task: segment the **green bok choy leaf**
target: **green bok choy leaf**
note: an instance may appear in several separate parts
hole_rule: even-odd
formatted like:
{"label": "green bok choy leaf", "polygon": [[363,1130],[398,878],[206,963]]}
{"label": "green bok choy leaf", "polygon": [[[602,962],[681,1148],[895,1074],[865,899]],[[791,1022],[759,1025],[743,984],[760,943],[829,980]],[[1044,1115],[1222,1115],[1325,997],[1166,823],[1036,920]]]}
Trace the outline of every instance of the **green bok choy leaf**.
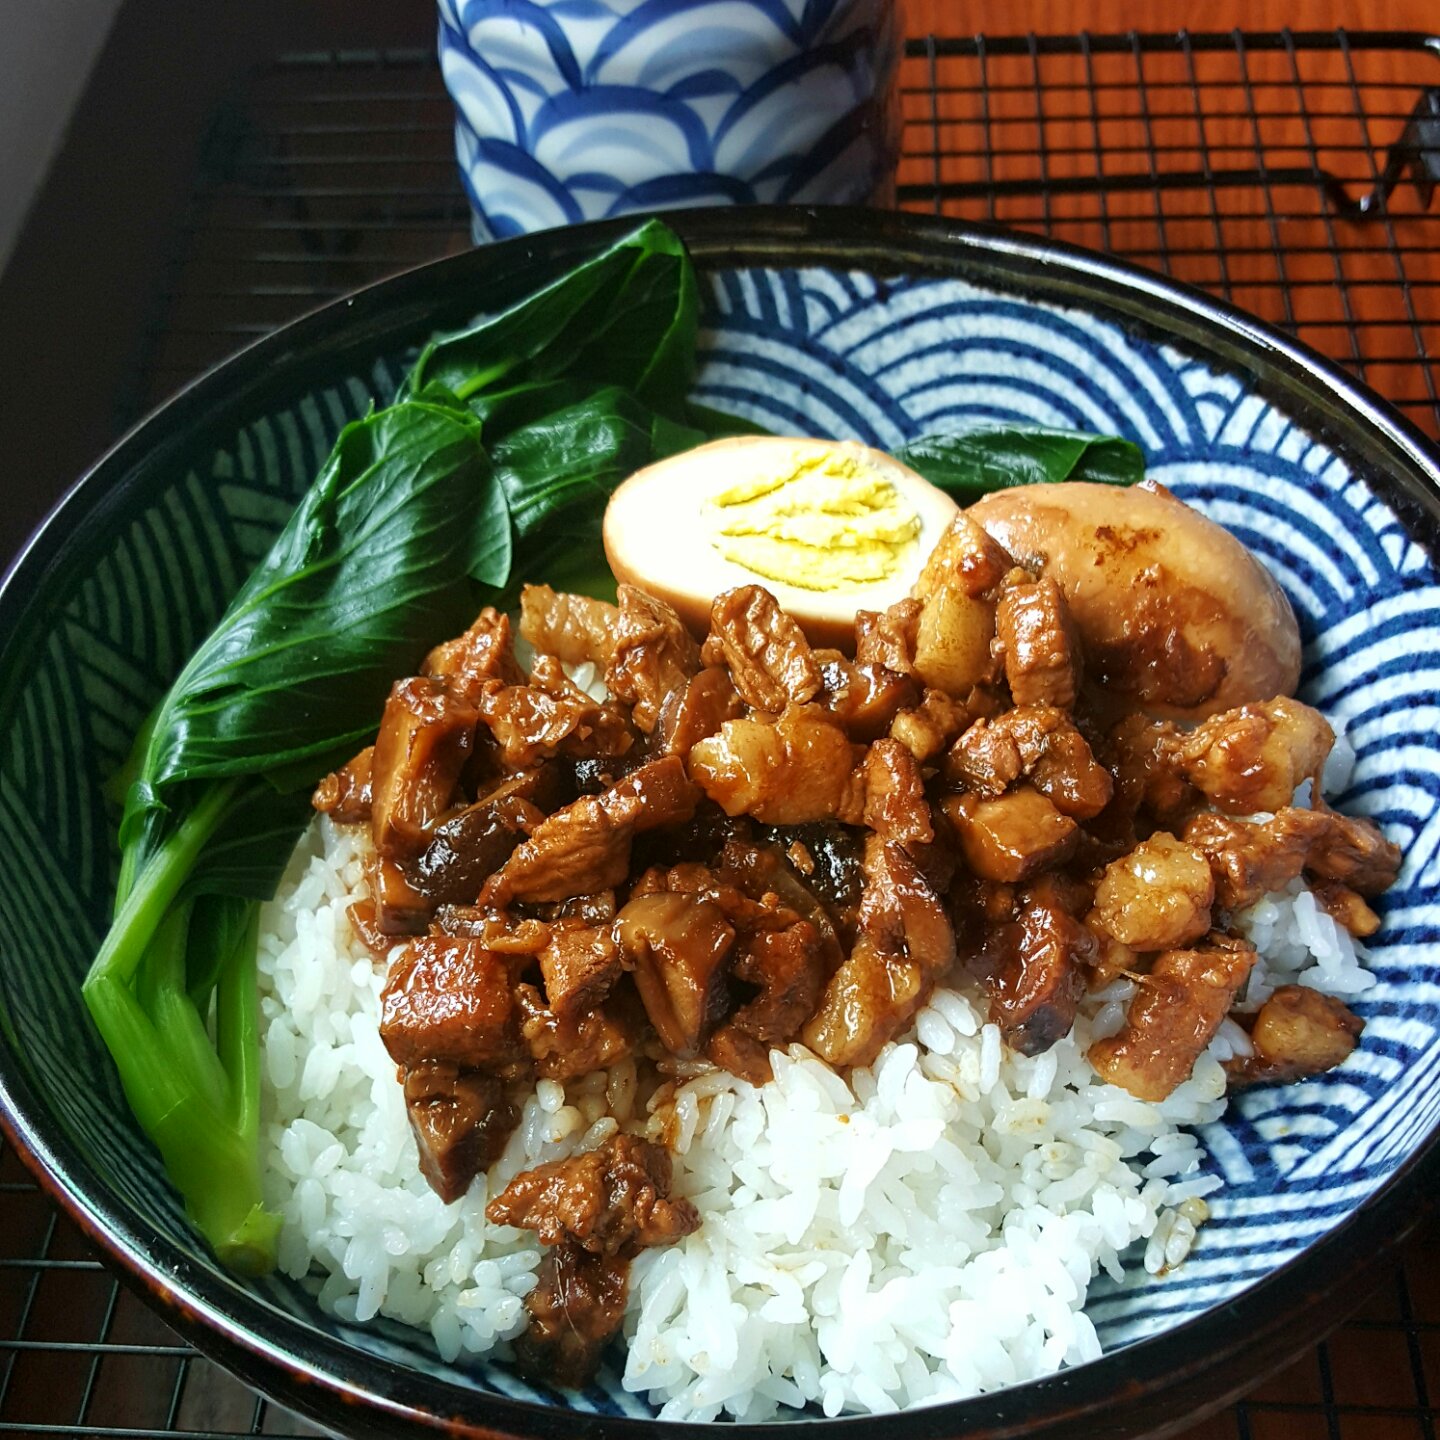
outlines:
{"label": "green bok choy leaf", "polygon": [[1043,427],[1012,424],[923,437],[906,443],[894,452],[897,458],[965,506],[993,491],[1017,486],[1075,481],[1128,485],[1143,479],[1145,462],[1139,447],[1125,439]]}
{"label": "green bok choy leaf", "polygon": [[484,600],[505,596],[519,559],[574,559],[595,534],[609,491],[633,469],[739,423],[705,411],[694,429],[686,396],[694,367],[696,285],[687,255],[668,228],[651,223],[528,300],[428,346],[395,404],[345,428],[321,473],[277,540],[146,723],[127,767],[115,920],[83,986],[87,1006],[116,1063],[128,1101],[162,1158],[194,1221],[227,1265],[255,1274],[273,1266],[279,1220],[262,1206],[258,1153],[259,1054],[255,951],[259,903],[272,895],[308,814],[308,787],[367,742],[394,677],[413,672],[433,641],[464,628]]}
{"label": "green bok choy leaf", "polygon": [[128,793],[122,832],[122,882],[116,917],[83,987],[87,1005],[118,1067],[128,1101],[156,1145],[194,1220],[225,1264],[250,1273],[272,1265],[279,1220],[262,1207],[257,1143],[259,1063],[254,952],[259,902],[272,894],[309,808],[302,788],[345,758],[366,738],[394,676],[414,668],[433,638],[467,623],[481,542],[505,504],[471,417],[448,408],[405,402],[346,427],[323,471],[268,554],[177,680],[148,726]]}

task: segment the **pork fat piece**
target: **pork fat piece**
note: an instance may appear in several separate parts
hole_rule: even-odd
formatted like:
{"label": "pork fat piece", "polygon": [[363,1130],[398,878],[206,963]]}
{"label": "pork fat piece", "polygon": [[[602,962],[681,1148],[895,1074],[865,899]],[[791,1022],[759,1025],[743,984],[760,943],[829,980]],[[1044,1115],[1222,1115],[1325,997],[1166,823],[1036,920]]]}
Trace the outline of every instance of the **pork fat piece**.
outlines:
{"label": "pork fat piece", "polygon": [[1188,1075],[1219,1027],[1252,966],[1256,954],[1249,944],[1214,934],[1203,944],[1191,949],[1167,951],[1158,957],[1150,974],[1140,977],[1124,1028],[1117,1035],[1093,1043],[1087,1055],[1102,1078],[1147,1101],[1163,1101]]}
{"label": "pork fat piece", "polygon": [[1279,987],[1256,1014],[1251,1034],[1255,1054],[1225,1063],[1231,1087],[1270,1082],[1290,1082],[1328,1070],[1343,1063],[1354,1050],[1364,1023],[1338,999],[1299,985]]}

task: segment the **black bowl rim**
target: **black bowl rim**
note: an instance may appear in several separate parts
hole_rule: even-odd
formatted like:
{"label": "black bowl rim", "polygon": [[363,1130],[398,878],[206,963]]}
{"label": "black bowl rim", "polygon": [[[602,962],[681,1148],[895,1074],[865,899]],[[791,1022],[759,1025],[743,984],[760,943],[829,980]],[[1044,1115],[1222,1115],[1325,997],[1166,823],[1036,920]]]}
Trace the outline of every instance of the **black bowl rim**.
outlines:
{"label": "black bowl rim", "polygon": [[[930,273],[1023,289],[1028,278],[1039,300],[1130,315],[1139,329],[1176,328],[1172,337],[1290,394],[1297,420],[1367,465],[1368,475],[1433,559],[1440,557],[1440,452],[1392,406],[1313,350],[1222,300],[1125,262],[1063,243],[937,217],[844,208],[755,207],[666,213],[703,267],[825,265],[886,274]],[[794,1421],[836,1427],[853,1440],[938,1440],[951,1435],[1058,1435],[1088,1421],[1117,1434],[1191,1420],[1223,1403],[1335,1325],[1432,1204],[1440,1171],[1437,1126],[1343,1223],[1236,1297],[1093,1363],[990,1395],[894,1415]],[[194,1268],[177,1247],[141,1226],[44,1108],[7,1025],[0,1027],[0,1122],[46,1188],[136,1287],[193,1341],[262,1389],[323,1421],[351,1420],[377,1434],[440,1429],[471,1436],[565,1437],[593,1429],[620,1440],[653,1440],[658,1421],[583,1413],[464,1389],[389,1363],[296,1323],[259,1299]],[[543,232],[427,263],[330,303],[245,348],[194,381],[139,422],[65,493],[0,579],[0,653],[6,653],[31,596],[86,521],[124,489],[137,461],[172,441],[247,406],[267,380],[307,355],[358,349],[378,335],[437,325],[447,308],[457,319],[477,307],[466,285],[522,272],[554,274],[634,228],[634,218]],[[714,1436],[711,1426],[668,1422],[664,1432],[683,1440]],[[776,1433],[771,1425],[732,1425],[725,1432],[746,1440]],[[69,1177],[89,1172],[94,1183],[81,1191]]]}

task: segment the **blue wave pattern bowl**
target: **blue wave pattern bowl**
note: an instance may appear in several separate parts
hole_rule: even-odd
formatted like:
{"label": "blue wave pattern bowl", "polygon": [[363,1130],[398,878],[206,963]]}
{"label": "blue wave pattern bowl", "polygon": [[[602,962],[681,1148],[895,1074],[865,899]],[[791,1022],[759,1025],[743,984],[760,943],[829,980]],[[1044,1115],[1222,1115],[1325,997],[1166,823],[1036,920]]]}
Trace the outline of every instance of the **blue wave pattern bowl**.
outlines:
{"label": "blue wave pattern bowl", "polygon": [[456,107],[456,153],[473,212],[477,242],[641,210],[721,204],[788,203],[867,203],[890,186],[901,143],[896,77],[904,38],[896,0],[440,0],[439,50],[442,72]]}
{"label": "blue wave pattern bowl", "polygon": [[[1373,1271],[1376,1252],[1396,1243],[1434,1183],[1440,1068],[1436,971],[1440,926],[1440,582],[1435,567],[1440,457],[1343,379],[1230,312],[1081,253],[884,216],[726,211],[683,219],[705,287],[699,399],[786,432],[852,437],[880,446],[985,419],[1038,421],[1126,435],[1144,448],[1153,475],[1240,535],[1274,572],[1298,611],[1304,642],[1303,696],[1343,722],[1359,759],[1341,808],[1374,817],[1407,854],[1369,953],[1377,982],[1354,1005],[1367,1022],[1361,1045],[1342,1068],[1296,1086],[1247,1092],[1202,1137],[1223,1185],[1191,1256],[1172,1274],[1148,1277],[1136,1258],[1125,1285],[1096,1284],[1089,1310],[1110,1353],[1102,1360],[1008,1392],[894,1417],[844,1422],[855,1440],[927,1440],[956,1433],[1123,1434],[1214,1402],[1286,1358],[1345,1312],[1329,1298]],[[103,781],[121,762],[135,729],[310,481],[342,424],[392,389],[413,343],[566,267],[615,233],[566,232],[429,266],[299,323],[197,385],[126,441],[71,497],[0,591],[0,835],[11,878],[0,890],[0,1083],[9,1125],[77,1217],[198,1342],[287,1403],[352,1432],[552,1436],[575,1434],[576,1412],[607,1415],[607,1436],[652,1434],[647,1406],[621,1389],[615,1363],[581,1396],[532,1388],[501,1366],[443,1362],[426,1335],[387,1323],[360,1328],[323,1315],[307,1290],[279,1279],[250,1283],[223,1272],[189,1228],[152,1152],[135,1130],[79,999],[79,983],[105,927],[114,866]],[[673,1436],[715,1433],[680,1424]]]}
{"label": "blue wave pattern bowl", "polygon": [[1337,808],[1374,818],[1406,852],[1400,879],[1379,905],[1387,923],[1368,949],[1377,984],[1352,1004],[1367,1024],[1360,1047],[1343,1067],[1298,1085],[1259,1088],[1233,1098],[1223,1122],[1201,1129],[1210,1171],[1224,1181],[1193,1251],[1180,1268],[1157,1278],[1132,1263],[1122,1287],[1097,1278],[1088,1311],[1107,1350],[1159,1331],[1187,1315],[1231,1299],[1343,1220],[1415,1150],[1440,1113],[1440,1044],[1431,985],[1440,934],[1440,591],[1433,562],[1360,476],[1304,426],[1259,395],[1243,373],[1223,373],[1164,343],[1139,338],[1111,321],[1083,311],[1036,304],[955,281],[764,269],[717,277],[700,396],[774,429],[852,436],[886,449],[921,434],[984,422],[1030,422],[1126,436],[1145,450],[1148,474],[1242,538],[1276,576],[1296,610],[1305,647],[1301,697],[1330,715],[1357,750],[1357,765]]}

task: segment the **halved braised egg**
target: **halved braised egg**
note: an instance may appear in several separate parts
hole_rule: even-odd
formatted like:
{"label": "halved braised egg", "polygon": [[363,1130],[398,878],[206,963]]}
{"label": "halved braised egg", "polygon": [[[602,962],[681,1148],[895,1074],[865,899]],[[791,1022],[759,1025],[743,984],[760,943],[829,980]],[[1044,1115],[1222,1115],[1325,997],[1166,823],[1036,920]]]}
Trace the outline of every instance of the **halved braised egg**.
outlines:
{"label": "halved braised egg", "polygon": [[764,584],[816,644],[851,648],[856,610],[881,610],[909,595],[928,555],[958,510],[947,495],[889,455],[861,444],[804,438],[738,437],[716,441],[651,465],[627,479],[610,498],[602,536],[608,562],[619,582],[633,584],[668,601],[694,630],[704,633],[714,596],[742,584]]}

